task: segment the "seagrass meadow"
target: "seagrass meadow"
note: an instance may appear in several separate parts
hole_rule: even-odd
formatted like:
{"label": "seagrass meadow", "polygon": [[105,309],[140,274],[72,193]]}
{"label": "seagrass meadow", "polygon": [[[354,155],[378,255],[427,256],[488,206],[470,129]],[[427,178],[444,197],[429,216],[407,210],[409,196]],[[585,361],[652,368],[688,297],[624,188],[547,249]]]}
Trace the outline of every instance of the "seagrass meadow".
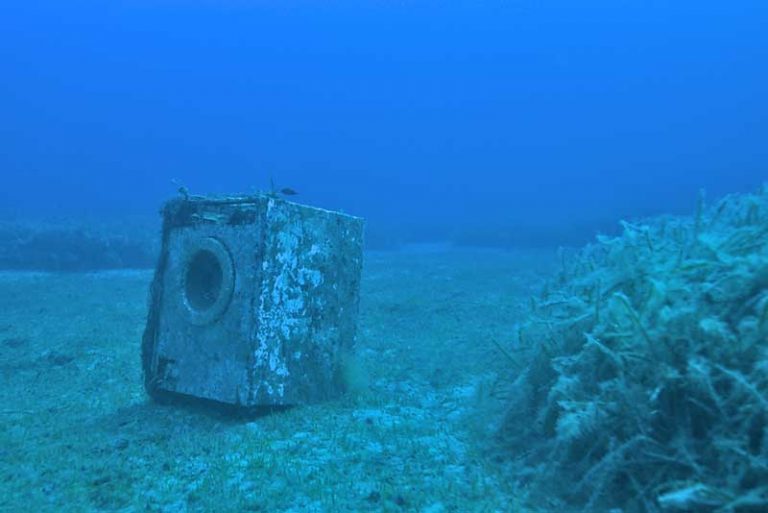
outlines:
{"label": "seagrass meadow", "polygon": [[768,512],[768,190],[752,194],[726,197],[709,205],[702,194],[691,216],[665,216],[622,223],[619,236],[602,236],[581,250],[533,251],[460,250],[425,247],[397,252],[368,252],[365,257],[356,353],[346,365],[347,394],[339,400],[242,417],[194,404],[155,404],[142,389],[140,342],[146,319],[150,270],[53,273],[14,271],[0,272],[0,511],[195,512],[219,511],[306,512],[366,511],[467,512],[621,511],[626,513],[697,512]]}
{"label": "seagrass meadow", "polygon": [[660,217],[623,225],[623,235],[614,238],[602,237],[569,259],[531,304],[530,313],[518,327],[512,362],[518,369],[509,388],[510,406],[502,431],[514,463],[510,473],[558,510],[572,507],[586,511],[614,509],[629,512],[683,511],[768,512],[768,191],[765,187],[756,194],[728,196],[708,207],[701,194],[694,217]]}

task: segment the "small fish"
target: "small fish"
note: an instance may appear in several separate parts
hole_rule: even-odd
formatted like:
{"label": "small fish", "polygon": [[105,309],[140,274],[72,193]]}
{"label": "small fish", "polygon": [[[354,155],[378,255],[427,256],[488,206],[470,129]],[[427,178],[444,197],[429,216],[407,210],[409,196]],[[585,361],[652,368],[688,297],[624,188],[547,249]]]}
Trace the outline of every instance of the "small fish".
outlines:
{"label": "small fish", "polygon": [[279,191],[282,195],[289,196],[297,195],[298,193],[297,191],[293,189],[288,187],[284,187]]}

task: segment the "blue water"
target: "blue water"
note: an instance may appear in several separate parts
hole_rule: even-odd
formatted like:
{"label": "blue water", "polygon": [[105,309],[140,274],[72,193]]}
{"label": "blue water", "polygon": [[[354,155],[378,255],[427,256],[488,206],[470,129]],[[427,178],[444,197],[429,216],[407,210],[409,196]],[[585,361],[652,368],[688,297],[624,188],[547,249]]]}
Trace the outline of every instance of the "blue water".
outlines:
{"label": "blue water", "polygon": [[[768,347],[768,189],[711,206],[723,194],[756,190],[768,177],[768,3],[764,0],[274,1],[258,0],[7,0],[0,5],[0,373],[0,511],[271,512],[412,511],[427,513],[536,510],[621,511],[766,511],[768,474]],[[292,200],[365,217],[367,249],[404,249],[365,252],[362,280],[357,280],[358,245],[332,258],[325,254],[342,243],[316,244],[288,232],[269,248],[274,221],[241,240],[247,215],[226,217],[235,227],[203,227],[211,218],[179,205],[196,231],[167,238],[161,260],[158,207],[181,188],[200,194],[291,188]],[[188,388],[158,388],[164,393],[232,389],[228,402],[267,369],[284,378],[289,357],[303,360],[287,384],[311,390],[314,368],[345,381],[350,394],[324,403],[242,420],[147,397],[161,380],[176,381],[182,368]],[[685,220],[628,224],[623,238],[607,239],[581,253],[552,251],[553,246],[578,246],[617,228],[622,218],[695,213]],[[164,354],[154,331],[171,332],[179,351]],[[455,246],[522,248],[511,252]]]}
{"label": "blue water", "polygon": [[768,4],[760,1],[556,1],[482,2],[283,2],[136,0],[128,2],[5,2],[0,17],[0,215],[56,217],[149,215],[176,190],[173,179],[200,193],[268,189],[270,179],[301,192],[298,200],[367,217],[370,240],[389,237],[402,241],[468,240],[483,243],[553,243],[586,239],[624,217],[693,210],[697,190],[705,187],[710,197],[753,189],[766,179],[768,120]]}

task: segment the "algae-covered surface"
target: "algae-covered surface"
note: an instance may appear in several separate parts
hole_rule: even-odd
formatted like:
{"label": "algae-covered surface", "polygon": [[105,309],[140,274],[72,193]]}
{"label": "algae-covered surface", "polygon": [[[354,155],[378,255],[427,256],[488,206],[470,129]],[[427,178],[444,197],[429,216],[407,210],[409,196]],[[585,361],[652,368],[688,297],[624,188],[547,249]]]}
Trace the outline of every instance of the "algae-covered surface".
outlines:
{"label": "algae-covered surface", "polygon": [[619,237],[602,237],[572,256],[535,299],[509,350],[521,373],[511,375],[510,404],[502,435],[513,463],[509,476],[519,482],[525,481],[530,498],[543,497],[559,512],[567,507],[576,511],[762,513],[768,512],[768,186],[752,194],[727,196],[708,206],[702,193],[694,216],[663,216],[624,224]]}
{"label": "algae-covered surface", "polygon": [[151,402],[143,390],[139,355],[151,271],[52,274],[0,272],[0,511],[151,511],[174,512],[197,511],[407,511],[519,511],[522,498],[497,469],[491,439],[498,429],[504,404],[493,387],[507,362],[495,344],[507,340],[523,314],[527,298],[536,292],[553,265],[553,255],[545,252],[439,251],[366,254],[356,355],[346,366],[351,392],[339,400],[244,418],[188,405],[162,405]]}

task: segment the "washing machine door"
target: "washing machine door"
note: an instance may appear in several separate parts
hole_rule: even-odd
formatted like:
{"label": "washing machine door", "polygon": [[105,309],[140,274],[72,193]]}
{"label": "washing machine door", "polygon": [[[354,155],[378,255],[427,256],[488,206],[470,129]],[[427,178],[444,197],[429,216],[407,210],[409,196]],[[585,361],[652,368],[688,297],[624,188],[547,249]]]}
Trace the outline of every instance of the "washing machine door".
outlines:
{"label": "washing machine door", "polygon": [[258,289],[258,278],[252,270],[260,269],[259,254],[259,228],[255,225],[236,226],[214,225],[175,228],[169,235],[167,242],[166,263],[162,279],[162,293],[159,308],[154,376],[157,382],[153,388],[233,404],[244,404],[248,401],[251,352],[249,340],[254,321],[251,304],[254,291]]}

